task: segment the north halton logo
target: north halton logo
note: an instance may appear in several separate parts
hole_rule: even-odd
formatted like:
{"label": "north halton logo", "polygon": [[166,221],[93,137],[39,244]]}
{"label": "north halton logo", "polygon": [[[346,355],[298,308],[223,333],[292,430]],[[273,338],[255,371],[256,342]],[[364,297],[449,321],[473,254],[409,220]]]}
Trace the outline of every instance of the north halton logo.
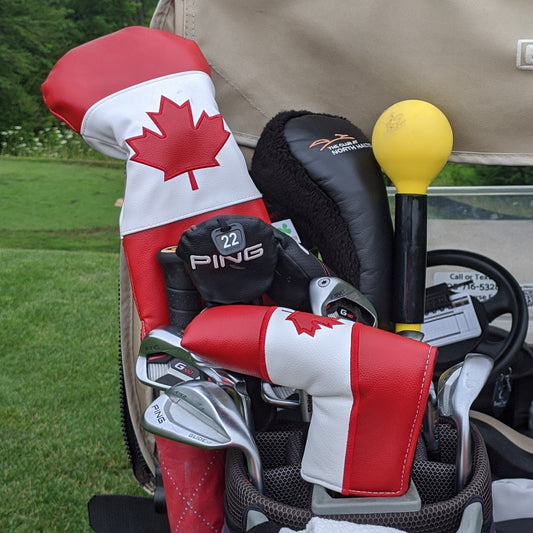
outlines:
{"label": "north halton logo", "polygon": [[368,142],[360,142],[354,137],[347,134],[335,133],[333,139],[323,138],[315,140],[309,145],[309,149],[320,147],[321,152],[327,149],[332,155],[336,155],[350,151],[358,150],[364,148],[370,148],[371,144]]}
{"label": "north halton logo", "polygon": [[194,170],[211,167],[219,166],[216,157],[230,136],[229,132],[225,130],[222,115],[208,116],[204,111],[194,125],[190,101],[186,101],[181,106],[162,95],[158,112],[146,112],[160,132],[153,131],[143,127],[142,134],[125,140],[135,153],[130,160],[164,171],[164,182],[186,173],[188,176],[192,190],[198,190],[198,184],[194,175]]}

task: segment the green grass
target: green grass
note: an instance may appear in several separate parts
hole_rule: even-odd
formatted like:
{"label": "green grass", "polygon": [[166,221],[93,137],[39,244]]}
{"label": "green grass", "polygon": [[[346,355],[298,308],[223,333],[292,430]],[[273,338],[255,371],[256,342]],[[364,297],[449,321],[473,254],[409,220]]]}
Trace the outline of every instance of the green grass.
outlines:
{"label": "green grass", "polygon": [[[143,494],[131,475],[121,433],[119,400],[117,287],[118,283],[118,209],[112,205],[121,192],[120,168],[112,167],[10,160],[0,159],[0,184],[2,207],[0,211],[0,319],[3,334],[0,382],[0,532],[89,532],[86,504],[93,494],[103,493]],[[76,242],[76,235],[84,237],[83,246]]]}
{"label": "green grass", "polygon": [[83,164],[42,160],[0,157],[0,247],[74,250],[117,251],[119,245],[118,228],[119,207],[115,207],[115,202],[122,197],[124,186],[124,167],[122,162],[94,162]]}

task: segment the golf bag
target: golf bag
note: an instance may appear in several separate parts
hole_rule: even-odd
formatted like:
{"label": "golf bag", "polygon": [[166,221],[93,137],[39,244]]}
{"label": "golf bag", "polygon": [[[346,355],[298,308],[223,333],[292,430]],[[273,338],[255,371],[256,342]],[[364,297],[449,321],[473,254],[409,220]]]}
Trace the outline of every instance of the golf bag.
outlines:
{"label": "golf bag", "polygon": [[[393,100],[413,96],[411,87],[400,87],[372,68],[377,80],[357,75],[356,84],[346,83],[345,75],[364,69],[343,37],[353,34],[352,21],[361,20],[361,41],[375,41],[367,33],[388,20],[391,29],[399,28],[397,15],[417,32],[421,22],[408,17],[405,5],[400,9],[390,5],[356,6],[350,18],[340,10],[329,12],[336,24],[317,26],[313,21],[327,19],[319,2],[296,5],[214,2],[183,2],[160,1],[152,22],[153,32],[130,28],[84,46],[55,68],[43,91],[51,110],[103,153],[126,160],[127,183],[121,223],[122,242],[120,296],[123,427],[135,477],[155,497],[157,510],[168,513],[172,531],[220,530],[239,531],[278,531],[281,527],[304,528],[316,518],[359,524],[373,524],[420,532],[488,532],[492,526],[490,469],[486,448],[478,431],[473,427],[473,473],[466,488],[458,492],[454,486],[456,431],[442,421],[440,458],[431,457],[418,433],[410,456],[413,485],[400,499],[344,498],[317,489],[300,475],[310,423],[260,403],[256,438],[264,465],[266,492],[260,493],[250,484],[243,456],[236,450],[216,454],[156,437],[142,428],[140,418],[158,394],[136,379],[135,362],[142,340],[153,329],[172,322],[181,330],[205,308],[201,282],[193,280],[172,249],[188,229],[230,214],[255,218],[264,221],[292,218],[306,248],[320,252],[326,266],[311,258],[309,268],[300,268],[302,253],[276,255],[276,265],[286,274],[264,281],[265,295],[278,306],[308,309],[292,280],[334,273],[365,292],[378,312],[381,333],[391,329],[389,293],[392,228],[383,181],[366,143],[377,114]],[[481,144],[471,132],[471,122],[487,133],[491,128],[482,126],[490,115],[480,111],[473,118],[455,110],[456,95],[448,92],[451,82],[430,84],[443,90],[423,95],[445,109],[459,134],[451,160],[500,163],[531,164],[532,156],[523,142],[532,125],[516,102],[526,102],[527,89],[506,73],[500,80],[504,94],[516,94],[511,112],[519,135],[502,148],[501,135],[486,136]],[[332,166],[324,179],[315,150],[308,162],[298,141],[333,139],[338,132],[362,142],[351,145],[361,155],[345,166]],[[134,512],[126,505],[121,515],[117,510],[91,519],[96,531],[132,530],[165,531],[160,515]],[[323,72],[329,91],[307,90],[319,69],[308,64],[308,32],[287,31],[301,26],[303,20],[319,43],[338,43],[320,63],[330,69]],[[154,149],[172,124],[178,124],[178,148]],[[464,13],[453,14],[450,7],[438,18],[425,8],[420,15],[427,20],[462,21]],[[197,151],[187,165],[181,154],[208,139],[208,157]],[[479,94],[474,90],[463,99],[464,107],[475,112]],[[435,50],[429,49],[421,68],[426,74],[435,59]],[[191,203],[190,192],[205,191],[209,182],[209,193]],[[173,193],[162,193],[157,181],[162,176],[163,183],[174,187]],[[166,151],[174,155],[162,163],[147,154],[153,150],[164,159]],[[405,71],[390,62],[382,65],[386,72]],[[277,116],[280,109],[317,109],[321,112],[293,111]],[[99,83],[113,72],[120,83]],[[477,55],[475,64],[485,76],[486,67]],[[462,9],[489,13],[473,3]],[[349,128],[348,132],[325,129],[331,125]],[[255,90],[260,86],[273,88],[261,95]],[[217,295],[212,302],[232,306],[234,302],[220,302]],[[375,86],[387,89],[376,98]],[[200,141],[197,130],[210,132]],[[289,88],[275,80],[292,80]],[[230,130],[221,117],[231,117]],[[286,40],[292,34],[296,40],[291,46]],[[76,54],[87,51],[93,60]],[[267,63],[273,75],[263,73]],[[282,173],[270,172],[277,164]],[[268,78],[270,83],[251,82]]]}

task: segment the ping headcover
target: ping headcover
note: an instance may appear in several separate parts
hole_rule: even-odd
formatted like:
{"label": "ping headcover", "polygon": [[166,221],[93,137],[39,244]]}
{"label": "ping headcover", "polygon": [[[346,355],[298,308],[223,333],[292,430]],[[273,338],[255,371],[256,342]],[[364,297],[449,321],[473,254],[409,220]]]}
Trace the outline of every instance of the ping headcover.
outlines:
{"label": "ping headcover", "polygon": [[187,270],[207,306],[240,303],[261,304],[261,297],[271,285],[277,260],[277,245],[271,226],[254,217],[220,216],[193,226],[182,234],[176,253],[184,261]]}
{"label": "ping headcover", "polygon": [[312,397],[313,412],[301,468],[302,478],[345,495],[368,496],[400,496],[408,490],[411,469],[429,391],[437,349],[426,344],[359,323],[277,307],[235,305],[210,308],[194,318],[185,329],[181,345],[213,364],[289,387],[306,390]]}
{"label": "ping headcover", "polygon": [[177,247],[176,253],[184,262],[191,278],[207,306],[243,303],[261,304],[265,293],[278,305],[289,305],[296,309],[310,311],[309,286],[311,279],[331,274],[321,261],[298,244],[290,237],[258,218],[235,215],[222,215],[193,226],[183,233]]}
{"label": "ping headcover", "polygon": [[306,246],[317,246],[325,263],[341,278],[358,288],[371,302],[377,311],[381,328],[391,329],[391,306],[393,231],[384,178],[374,156],[368,138],[352,123],[341,117],[304,111],[287,111],[277,115],[266,125],[258,142],[252,161],[251,172],[252,178],[273,210],[291,218]]}
{"label": "ping headcover", "polygon": [[[82,136],[89,145],[106,155],[126,161],[126,186],[120,220],[120,230],[136,305],[142,324],[142,335],[169,322],[163,273],[156,259],[159,250],[176,243],[185,229],[208,218],[225,213],[236,213],[269,219],[259,192],[250,178],[244,157],[218,109],[208,63],[195,42],[164,31],[142,27],[129,27],[72,49],[57,62],[42,86],[42,93],[51,112]],[[168,515],[171,530],[206,532],[221,529],[223,524],[224,454],[215,453],[156,437],[164,483]],[[203,482],[209,474],[209,486]]]}

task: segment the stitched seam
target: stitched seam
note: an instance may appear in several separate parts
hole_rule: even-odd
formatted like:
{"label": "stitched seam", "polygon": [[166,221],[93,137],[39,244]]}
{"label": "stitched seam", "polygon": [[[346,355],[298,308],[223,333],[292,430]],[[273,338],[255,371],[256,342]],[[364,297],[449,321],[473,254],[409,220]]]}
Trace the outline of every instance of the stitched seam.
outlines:
{"label": "stitched seam", "polygon": [[170,471],[166,466],[165,462],[161,460],[161,466],[166,473],[168,479],[172,485],[175,491],[179,496],[185,505],[183,510],[176,523],[175,531],[179,531],[179,528],[188,513],[191,512],[204,522],[206,526],[208,526],[210,530],[215,531],[215,525],[207,521],[203,516],[203,515],[194,509],[193,501],[195,497],[199,495],[199,490],[209,474],[217,454],[213,454],[209,463],[202,477],[199,481],[194,491],[194,493],[189,499],[184,495],[178,487],[176,482],[172,476]]}
{"label": "stitched seam", "polygon": [[407,467],[407,462],[408,458],[413,442],[413,435],[416,422],[419,416],[423,393],[425,386],[426,381],[430,362],[430,356],[432,348],[433,347],[429,346],[427,354],[426,361],[422,383],[419,394],[416,413],[412,423],[408,442],[408,446],[405,453],[403,465],[402,470],[401,482],[402,487],[405,479],[405,475]]}
{"label": "stitched seam", "polygon": [[[194,76],[206,77],[206,81],[213,83],[210,77],[206,72],[199,70],[190,70],[181,72],[167,74],[141,82],[117,91],[100,99],[88,108],[82,120],[80,127],[80,136],[85,137],[87,127],[87,123],[98,109],[110,101],[114,100],[122,95],[130,93],[144,87],[152,85],[156,85],[162,82],[176,78]],[[91,138],[88,134],[87,137]]]}
{"label": "stitched seam", "polygon": [[[352,397],[352,407],[349,418],[349,427],[346,451],[345,460],[344,485],[343,489],[348,489],[348,479],[352,477],[350,475],[354,459],[355,443],[357,439],[358,427],[357,422],[359,414],[360,400],[359,378],[360,374],[359,367],[359,350],[360,328],[360,324],[353,324],[350,336],[351,338],[350,357],[351,361],[350,366],[350,386]],[[353,344],[356,343],[355,350]],[[357,360],[354,362],[354,356]]]}
{"label": "stitched seam", "polygon": [[230,80],[227,76],[223,74],[221,70],[214,65],[214,64],[210,62],[211,69],[219,75],[224,81],[226,83],[250,105],[254,109],[260,113],[263,117],[268,118],[269,116],[267,112],[261,108],[252,100],[238,87],[232,82]]}
{"label": "stitched seam", "polygon": [[259,344],[259,351],[258,355],[259,359],[259,370],[263,378],[270,381],[267,365],[266,358],[266,343],[267,329],[268,329],[271,317],[278,308],[273,305],[265,314],[262,321],[260,329]]}
{"label": "stitched seam", "polygon": [[[432,347],[430,346],[428,350],[422,383],[422,386],[419,393],[416,412],[411,426],[408,443],[402,467],[401,481],[401,485],[403,488],[407,467],[407,461],[412,445],[413,441],[412,441],[414,429],[419,415],[422,397],[427,377]],[[402,490],[400,489],[396,491],[350,491],[350,493],[355,495],[359,494],[368,495],[366,494],[385,495],[390,495],[401,494]]]}

